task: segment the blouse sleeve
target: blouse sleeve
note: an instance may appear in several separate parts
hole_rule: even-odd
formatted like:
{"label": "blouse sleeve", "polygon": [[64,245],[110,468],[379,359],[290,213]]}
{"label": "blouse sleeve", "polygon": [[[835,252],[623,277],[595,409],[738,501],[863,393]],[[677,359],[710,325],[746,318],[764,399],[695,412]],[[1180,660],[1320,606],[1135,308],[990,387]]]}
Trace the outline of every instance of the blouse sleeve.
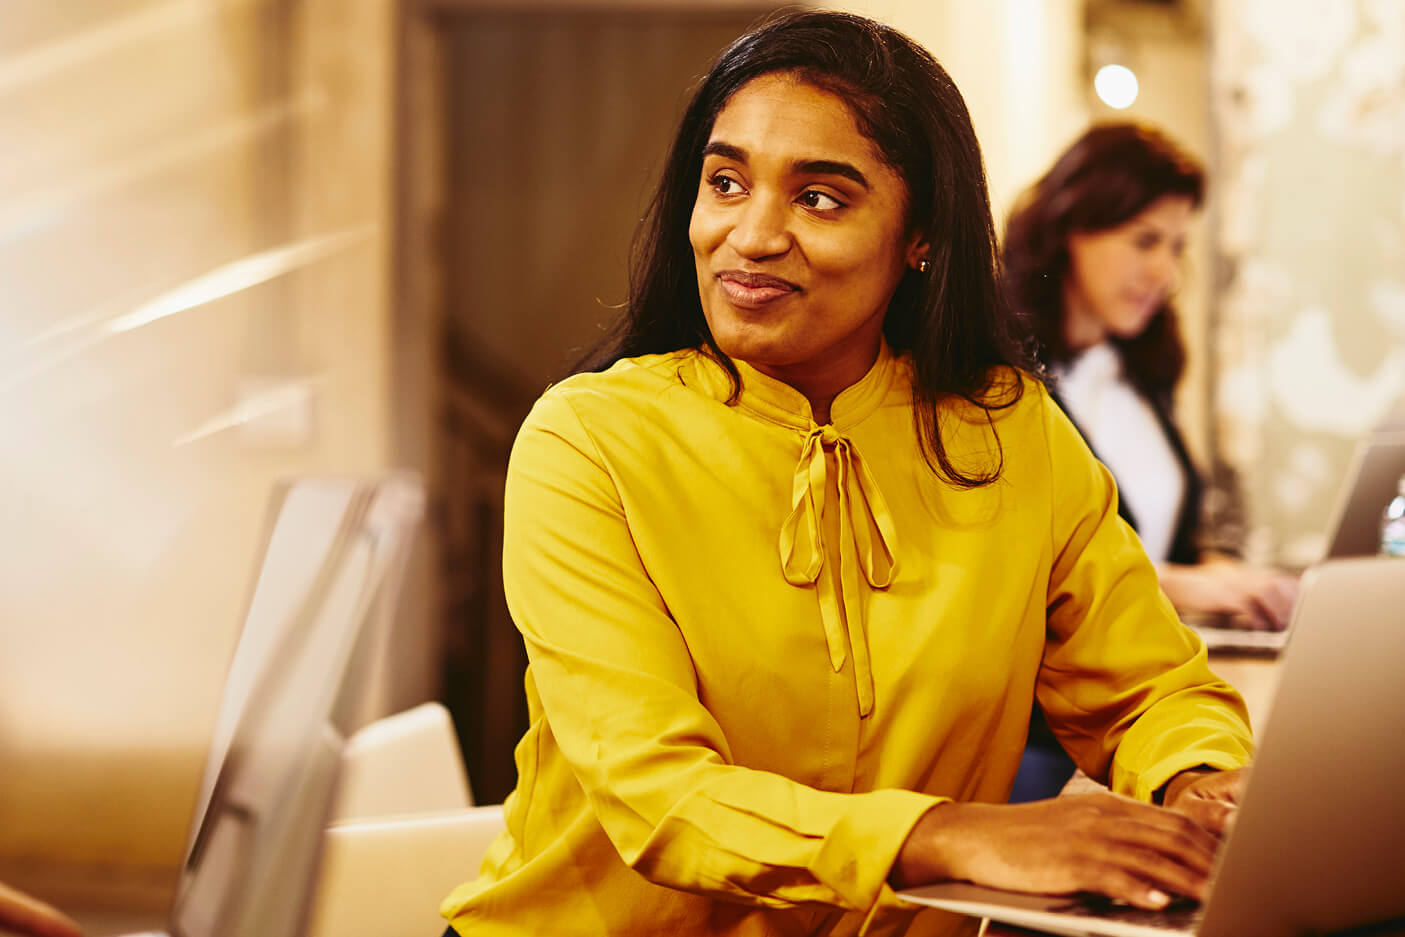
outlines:
{"label": "blouse sleeve", "polygon": [[1052,481],[1052,566],[1048,587],[1047,642],[1036,693],[1055,734],[1085,773],[1144,801],[1178,772],[1199,765],[1231,770],[1247,763],[1253,750],[1247,712],[1238,693],[1210,670],[1204,643],[1180,622],[1134,532],[1118,515],[1115,484],[1064,415],[1040,387]]}
{"label": "blouse sleeve", "polygon": [[525,639],[532,675],[546,721],[604,830],[626,863],[654,883],[718,898],[777,908],[812,902],[868,911],[892,900],[886,877],[912,826],[939,798],[899,789],[853,794],[821,791],[773,773],[735,765],[720,726],[700,701],[688,647],[638,555],[614,480],[566,395],[558,390],[541,398],[520,432],[511,457],[505,496],[504,578],[510,612]]}

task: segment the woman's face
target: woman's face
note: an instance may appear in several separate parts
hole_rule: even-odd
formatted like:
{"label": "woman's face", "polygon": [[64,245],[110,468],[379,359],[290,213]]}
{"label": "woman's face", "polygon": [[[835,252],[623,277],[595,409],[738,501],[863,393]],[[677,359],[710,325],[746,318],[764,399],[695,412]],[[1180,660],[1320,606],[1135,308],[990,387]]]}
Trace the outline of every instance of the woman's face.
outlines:
{"label": "woman's face", "polygon": [[1064,283],[1064,332],[1070,348],[1079,349],[1096,343],[1109,335],[1132,339],[1142,332],[1178,282],[1187,233],[1194,211],[1193,203],[1187,196],[1165,196],[1119,227],[1090,232],[1075,232],[1068,237],[1070,268]]}
{"label": "woman's face", "polygon": [[906,185],[859,129],[847,105],[837,96],[782,73],[757,77],[735,92],[718,114],[707,146],[690,226],[702,311],[720,350],[794,386],[811,397],[832,395],[860,379],[876,358],[886,307],[902,275],[925,256],[926,245],[906,233]]}

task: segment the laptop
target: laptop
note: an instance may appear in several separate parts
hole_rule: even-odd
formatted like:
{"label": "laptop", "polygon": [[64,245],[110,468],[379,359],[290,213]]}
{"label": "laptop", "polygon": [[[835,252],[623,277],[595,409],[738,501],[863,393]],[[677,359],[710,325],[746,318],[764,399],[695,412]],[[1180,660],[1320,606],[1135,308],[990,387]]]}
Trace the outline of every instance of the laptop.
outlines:
{"label": "laptop", "polygon": [[[1375,555],[1379,552],[1380,516],[1386,505],[1396,493],[1399,479],[1405,474],[1405,429],[1384,427],[1364,437],[1357,443],[1330,516],[1324,559],[1334,559]],[[1282,651],[1288,632],[1252,631],[1230,627],[1224,616],[1186,616],[1186,623],[1201,636],[1209,650],[1273,656]]]}
{"label": "laptop", "polygon": [[1231,832],[1223,844],[1205,903],[1155,912],[1113,906],[1104,899],[1023,895],[961,883],[947,883],[900,891],[903,900],[1058,935],[1077,937],[1145,937],[1174,934],[1202,937],[1302,937],[1309,934],[1385,934],[1405,930],[1405,744],[1400,741],[1405,720],[1405,559],[1372,557],[1329,561],[1306,572],[1274,704]]}
{"label": "laptop", "polygon": [[345,739],[366,721],[361,696],[389,623],[384,613],[398,587],[423,505],[421,486],[411,475],[394,475],[372,480],[349,478],[305,478],[281,484],[272,498],[272,515],[245,621],[223,691],[172,910],[163,929],[131,937],[296,937],[304,927],[324,826],[331,805]]}
{"label": "laptop", "polygon": [[1376,555],[1380,548],[1380,520],[1385,507],[1396,494],[1399,480],[1405,473],[1405,429],[1378,431],[1362,439],[1355,448],[1343,488],[1334,507],[1325,558]]}

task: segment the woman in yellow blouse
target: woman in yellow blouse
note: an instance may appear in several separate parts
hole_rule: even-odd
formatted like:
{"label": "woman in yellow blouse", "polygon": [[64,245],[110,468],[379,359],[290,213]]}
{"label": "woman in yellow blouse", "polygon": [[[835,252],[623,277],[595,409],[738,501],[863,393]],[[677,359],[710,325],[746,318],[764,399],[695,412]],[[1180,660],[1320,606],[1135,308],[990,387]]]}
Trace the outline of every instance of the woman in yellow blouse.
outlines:
{"label": "woman in yellow blouse", "polygon": [[[549,389],[523,426],[513,453],[506,494],[505,585],[512,614],[527,643],[530,728],[517,750],[518,786],[505,805],[507,827],[475,879],[451,893],[441,909],[459,935],[973,933],[974,922],[901,904],[893,888],[950,878],[1036,892],[1099,891],[1147,908],[1201,892],[1251,745],[1242,701],[1208,670],[1203,646],[1177,622],[1135,537],[1117,516],[1115,487],[1036,379],[996,284],[994,237],[979,152],[961,96],[930,56],[894,30],[848,14],[807,12],[776,19],[724,51],[687,108],[637,251],[629,307],[616,338],[593,368]],[[1119,793],[1006,806],[1035,698],[1080,766]]]}

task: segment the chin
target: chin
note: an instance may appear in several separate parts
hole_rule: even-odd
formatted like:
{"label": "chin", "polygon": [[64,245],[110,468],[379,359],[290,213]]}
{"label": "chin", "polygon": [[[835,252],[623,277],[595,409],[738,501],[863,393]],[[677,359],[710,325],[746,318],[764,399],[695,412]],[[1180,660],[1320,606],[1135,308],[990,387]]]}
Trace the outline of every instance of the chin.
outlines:
{"label": "chin", "polygon": [[750,363],[768,365],[788,365],[796,354],[795,342],[788,340],[782,329],[751,323],[728,322],[709,323],[709,327],[718,348],[729,357]]}
{"label": "chin", "polygon": [[716,339],[717,347],[730,358],[754,365],[779,367],[794,363],[795,351],[789,344],[781,341],[768,341],[754,336],[743,339]]}
{"label": "chin", "polygon": [[1151,323],[1155,315],[1155,308],[1149,312],[1138,310],[1134,313],[1129,313],[1118,326],[1110,330],[1112,334],[1121,339],[1127,341],[1135,339],[1145,332]]}

